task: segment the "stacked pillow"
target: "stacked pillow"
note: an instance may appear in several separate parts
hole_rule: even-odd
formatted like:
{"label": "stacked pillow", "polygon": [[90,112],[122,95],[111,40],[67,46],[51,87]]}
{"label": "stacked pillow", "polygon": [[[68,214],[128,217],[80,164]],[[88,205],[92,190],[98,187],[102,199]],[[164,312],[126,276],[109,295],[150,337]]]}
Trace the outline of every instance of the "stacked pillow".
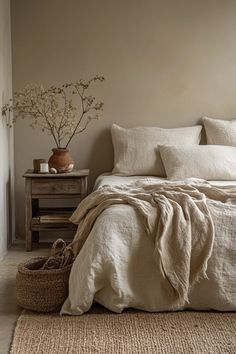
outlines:
{"label": "stacked pillow", "polygon": [[207,141],[207,145],[199,145],[202,127],[198,126],[170,129],[166,129],[154,127],[139,127],[128,129],[123,128],[113,124],[111,130],[114,152],[114,164],[113,173],[124,176],[131,175],[151,175],[163,177],[167,176],[168,179],[182,179],[192,177],[201,178],[209,180],[236,180],[236,120],[230,121],[220,120],[204,117],[203,122],[206,131]]}
{"label": "stacked pillow", "polygon": [[207,117],[203,117],[202,119],[206,133],[207,140],[207,144],[216,145],[223,145],[236,146],[236,120],[229,121],[217,119],[215,119]]}
{"label": "stacked pillow", "polygon": [[236,148],[231,146],[215,145],[184,146],[183,146],[160,146],[159,149],[168,179],[175,180],[180,180],[193,177],[208,180],[236,180]]}
{"label": "stacked pillow", "polygon": [[183,144],[187,146],[192,145],[198,145],[200,141],[202,126],[196,126],[183,128],[169,129],[165,129],[154,127],[139,127],[128,129],[123,128],[117,125],[113,124],[111,130],[112,139],[114,150],[114,164],[113,173],[124,176],[135,175],[143,175],[166,176],[164,167],[158,149],[158,145],[174,144],[173,145]]}

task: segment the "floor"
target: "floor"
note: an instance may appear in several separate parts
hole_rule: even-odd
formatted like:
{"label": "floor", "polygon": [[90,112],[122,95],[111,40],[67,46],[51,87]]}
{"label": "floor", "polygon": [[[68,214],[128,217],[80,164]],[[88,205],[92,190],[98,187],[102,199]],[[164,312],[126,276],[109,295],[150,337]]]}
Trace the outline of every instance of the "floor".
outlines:
{"label": "floor", "polygon": [[49,244],[40,244],[40,248],[35,249],[31,252],[26,252],[23,244],[18,244],[20,245],[15,245],[9,250],[7,255],[0,263],[0,354],[8,354],[14,327],[15,327],[15,323],[21,312],[21,308],[18,307],[16,303],[15,292],[15,279],[17,268],[18,263],[24,260],[33,256],[45,255],[49,254]]}

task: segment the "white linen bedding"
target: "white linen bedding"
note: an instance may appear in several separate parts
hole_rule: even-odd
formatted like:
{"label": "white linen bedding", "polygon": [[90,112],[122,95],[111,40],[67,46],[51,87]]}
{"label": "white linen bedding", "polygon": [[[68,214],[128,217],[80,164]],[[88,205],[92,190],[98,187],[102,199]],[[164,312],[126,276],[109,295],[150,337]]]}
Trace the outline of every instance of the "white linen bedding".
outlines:
{"label": "white linen bedding", "polygon": [[[150,182],[150,183],[163,181],[163,182],[167,181],[167,178],[151,176],[120,176],[108,173],[104,173],[97,178],[95,182],[94,189],[95,190],[100,187],[106,185],[115,186],[115,185],[119,186],[124,184],[128,184],[133,182],[145,180]],[[236,179],[235,181],[229,180],[231,181],[217,180],[210,180],[209,183],[216,186],[232,186],[230,185],[236,186]]]}
{"label": "white linen bedding", "polygon": [[[153,257],[154,245],[153,241],[148,235],[138,212],[131,205],[113,205],[103,211],[97,219],[84,245],[76,259],[72,268],[69,287],[69,296],[62,308],[61,314],[81,314],[89,310],[94,300],[115,312],[121,312],[124,308],[132,307],[148,311],[164,311],[170,309],[162,277]],[[236,224],[235,232],[227,237],[219,222],[215,231],[216,238],[211,257],[208,263],[207,275],[209,279],[201,279],[199,283],[194,284],[189,294],[189,303],[180,308],[202,309],[213,309],[225,311],[236,310]],[[165,180],[153,177],[120,177],[107,175],[99,178],[96,184],[96,189],[105,184],[116,185],[142,179],[151,182]],[[235,207],[228,205],[223,205],[227,210],[229,223],[232,222],[235,212]],[[222,210],[219,208],[214,208],[215,218],[222,218]],[[220,185],[233,184],[215,181],[210,183]]]}

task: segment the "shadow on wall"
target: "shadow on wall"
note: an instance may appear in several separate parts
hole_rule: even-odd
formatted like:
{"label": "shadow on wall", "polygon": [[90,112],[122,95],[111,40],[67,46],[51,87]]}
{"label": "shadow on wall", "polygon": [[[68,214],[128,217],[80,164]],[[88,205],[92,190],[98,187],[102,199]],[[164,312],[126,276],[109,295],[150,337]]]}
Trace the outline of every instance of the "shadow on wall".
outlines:
{"label": "shadow on wall", "polygon": [[90,155],[88,157],[90,171],[89,184],[89,192],[91,192],[95,181],[98,176],[99,175],[105,172],[110,172],[113,167],[113,148],[110,131],[110,127],[109,129],[105,129],[99,132],[98,136],[94,140],[90,151]]}
{"label": "shadow on wall", "polygon": [[8,237],[7,242],[9,247],[12,243],[12,240],[15,236],[15,208],[14,189],[14,179],[13,172],[11,166],[9,166],[9,178],[6,185],[6,192],[8,196],[7,200],[8,220],[8,231],[7,235]]}
{"label": "shadow on wall", "polygon": [[202,118],[200,118],[197,122],[198,125],[202,125],[201,138],[200,144],[203,145],[205,145],[207,142],[206,138],[206,134],[203,123]]}

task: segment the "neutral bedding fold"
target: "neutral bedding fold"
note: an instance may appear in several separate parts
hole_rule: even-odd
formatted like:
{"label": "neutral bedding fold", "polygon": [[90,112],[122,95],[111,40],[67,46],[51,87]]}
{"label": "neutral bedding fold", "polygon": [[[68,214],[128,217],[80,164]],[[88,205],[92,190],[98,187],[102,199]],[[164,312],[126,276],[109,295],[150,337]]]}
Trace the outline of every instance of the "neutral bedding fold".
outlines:
{"label": "neutral bedding fold", "polygon": [[[168,182],[167,178],[152,176],[126,176],[112,175],[109,173],[106,173],[99,175],[95,182],[94,189],[95,190],[105,185],[114,186],[118,186],[126,184],[133,183],[137,181],[144,181],[147,183],[153,183]],[[207,182],[211,184],[211,185],[220,186],[236,186],[236,181],[215,180],[211,180]],[[202,179],[198,179],[198,180],[203,181]]]}
{"label": "neutral bedding fold", "polygon": [[[215,187],[206,182],[191,180],[187,182],[173,182],[151,183],[149,179],[122,186],[102,186],[81,203],[70,220],[79,225],[73,244],[78,255],[72,270],[69,288],[69,296],[62,309],[61,313],[74,314],[80,314],[88,310],[94,299],[116,312],[130,306],[150,311],[158,311],[183,308],[188,302],[189,294],[194,295],[193,289],[196,285],[196,281],[206,277],[207,266],[213,250],[214,238],[219,236],[213,230],[224,230],[227,236],[234,237],[234,226],[236,222],[236,209],[235,205],[236,189],[231,187]],[[133,254],[139,243],[143,245],[143,268],[150,271],[146,274],[147,280],[139,279],[135,273],[132,260]],[[235,289],[232,282],[230,306],[236,306],[236,298]],[[153,292],[157,291],[157,285],[162,285],[157,294],[150,294],[150,279],[155,281],[155,277],[157,282],[153,286]],[[138,282],[147,283],[146,293],[140,296],[144,290],[139,288]],[[135,243],[135,249],[127,248],[129,243]],[[150,261],[155,266],[155,270],[150,268]],[[148,237],[149,241],[143,239],[143,233]],[[219,207],[223,212],[219,219]],[[148,259],[147,252],[154,262]],[[126,214],[121,220],[123,210]],[[136,293],[131,287],[139,289]],[[129,264],[129,272],[125,271]],[[127,254],[124,258],[120,254]]]}

